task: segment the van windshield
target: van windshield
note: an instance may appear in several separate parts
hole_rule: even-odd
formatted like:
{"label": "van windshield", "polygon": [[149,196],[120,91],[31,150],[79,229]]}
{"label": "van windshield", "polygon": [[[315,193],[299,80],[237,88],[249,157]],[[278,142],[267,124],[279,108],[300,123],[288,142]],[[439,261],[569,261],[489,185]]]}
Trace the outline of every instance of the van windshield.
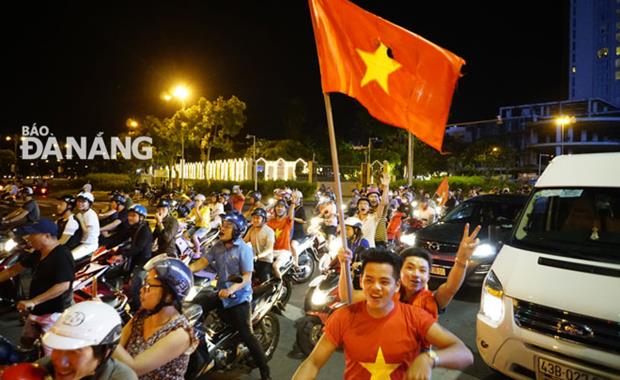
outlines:
{"label": "van windshield", "polygon": [[620,189],[602,188],[571,188],[561,189],[538,189],[530,199],[514,233],[513,245],[519,247],[556,255],[620,264]]}

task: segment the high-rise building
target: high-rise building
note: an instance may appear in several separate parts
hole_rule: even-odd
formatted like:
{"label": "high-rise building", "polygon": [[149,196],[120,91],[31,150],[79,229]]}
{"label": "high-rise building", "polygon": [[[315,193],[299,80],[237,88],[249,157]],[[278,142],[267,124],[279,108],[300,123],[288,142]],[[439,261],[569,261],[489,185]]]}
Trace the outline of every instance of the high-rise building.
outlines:
{"label": "high-rise building", "polygon": [[569,75],[569,100],[600,99],[620,108],[620,0],[571,0],[570,18]]}

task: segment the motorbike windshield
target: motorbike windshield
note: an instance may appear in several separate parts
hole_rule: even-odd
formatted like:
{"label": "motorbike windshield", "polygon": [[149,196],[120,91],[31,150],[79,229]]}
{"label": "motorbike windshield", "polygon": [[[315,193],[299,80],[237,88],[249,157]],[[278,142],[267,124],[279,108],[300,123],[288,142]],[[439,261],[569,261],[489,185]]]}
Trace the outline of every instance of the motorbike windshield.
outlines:
{"label": "motorbike windshield", "polygon": [[611,263],[620,264],[620,189],[612,188],[571,188],[561,189],[540,189],[532,195],[518,224],[514,234],[513,245],[518,247],[555,255]]}

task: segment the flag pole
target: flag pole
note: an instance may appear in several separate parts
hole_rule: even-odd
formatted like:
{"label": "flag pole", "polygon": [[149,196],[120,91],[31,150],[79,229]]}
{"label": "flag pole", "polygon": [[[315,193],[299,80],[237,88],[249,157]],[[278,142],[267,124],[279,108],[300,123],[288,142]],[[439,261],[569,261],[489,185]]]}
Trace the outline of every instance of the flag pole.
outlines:
{"label": "flag pole", "polygon": [[407,170],[408,186],[411,187],[413,182],[413,163],[414,159],[413,152],[414,137],[411,132],[407,132],[408,136],[408,153]]}
{"label": "flag pole", "polygon": [[[331,153],[335,184],[336,200],[337,211],[340,228],[340,235],[342,242],[342,247],[347,248],[346,234],[346,230],[344,227],[344,213],[341,206],[343,203],[339,167],[334,128],[332,110],[330,98],[328,93],[323,93],[324,97],[326,112],[330,145],[330,149]],[[345,265],[345,268],[340,268],[340,270],[344,270],[347,281],[347,303],[351,304],[352,300],[352,281],[350,271],[350,267]]]}

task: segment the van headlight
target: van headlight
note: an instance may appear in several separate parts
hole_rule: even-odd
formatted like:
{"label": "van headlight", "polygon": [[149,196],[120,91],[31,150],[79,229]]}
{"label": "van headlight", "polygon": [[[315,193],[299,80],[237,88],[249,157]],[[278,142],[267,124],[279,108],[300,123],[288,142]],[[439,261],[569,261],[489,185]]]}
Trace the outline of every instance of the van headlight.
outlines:
{"label": "van headlight", "polygon": [[491,322],[498,324],[504,319],[503,287],[495,274],[491,269],[486,278],[482,287],[480,313],[487,317]]}
{"label": "van headlight", "polygon": [[415,246],[416,239],[416,235],[413,233],[411,234],[405,234],[400,237],[400,241],[404,244],[411,247]]}
{"label": "van headlight", "polygon": [[496,248],[491,244],[479,244],[475,249],[472,255],[472,257],[484,258],[492,256],[496,253]]}

